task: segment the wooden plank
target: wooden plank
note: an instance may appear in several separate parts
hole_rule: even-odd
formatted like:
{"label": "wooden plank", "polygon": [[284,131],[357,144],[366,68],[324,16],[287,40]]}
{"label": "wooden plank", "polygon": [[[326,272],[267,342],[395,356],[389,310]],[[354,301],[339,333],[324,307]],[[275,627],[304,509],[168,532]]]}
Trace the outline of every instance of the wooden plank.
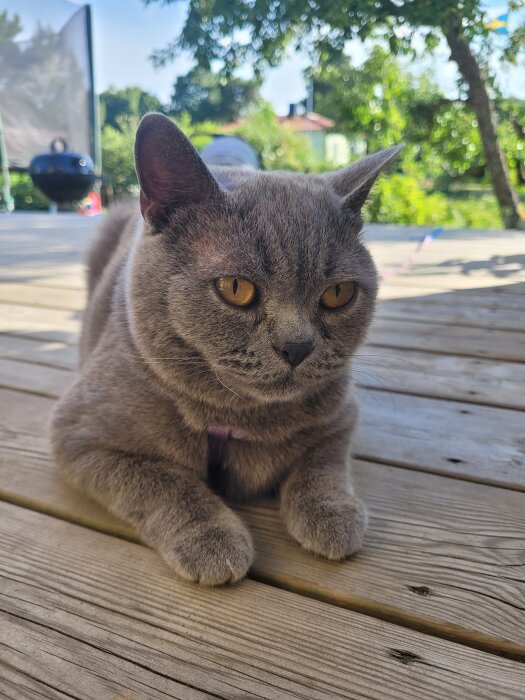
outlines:
{"label": "wooden plank", "polygon": [[[49,341],[44,341],[37,339],[23,338],[0,333],[0,357],[18,360],[21,363],[32,363],[60,369],[75,369],[78,363],[76,347],[59,342]],[[23,372],[24,368],[20,366],[19,371]],[[14,381],[18,378],[13,377]]]}
{"label": "wooden plank", "polygon": [[[339,565],[314,558],[302,550],[288,537],[276,511],[254,508],[242,512],[251,524],[259,554],[254,569],[255,575],[266,580],[348,606],[486,647],[525,655],[525,619],[519,608],[525,596],[523,552],[525,548],[525,511],[521,493],[356,460],[354,469],[356,486],[370,508],[371,518],[365,549],[353,560]],[[20,395],[2,421],[3,440],[0,449],[0,497],[92,528],[135,539],[133,531],[92,502],[63,484],[49,459],[44,428],[50,403],[47,399]]]}
{"label": "wooden plank", "polygon": [[0,302],[11,304],[20,304],[30,306],[59,309],[72,310],[83,310],[85,303],[85,292],[74,289],[63,289],[23,283],[18,283],[0,282]]}
{"label": "wooden plank", "polygon": [[0,303],[0,332],[12,334],[49,341],[56,341],[68,343],[76,342],[80,328],[80,312],[55,309],[44,309],[31,306]]}
{"label": "wooden plank", "polygon": [[504,331],[487,328],[471,328],[467,331],[460,326],[451,326],[427,322],[419,322],[378,318],[373,324],[368,336],[368,345],[436,352],[452,355],[487,358],[520,362],[525,361],[525,332]]}
{"label": "wooden plank", "polygon": [[[117,654],[101,650],[70,635],[75,623],[64,614],[61,631],[57,632],[46,624],[44,614],[38,617],[40,624],[33,622],[25,616],[20,616],[17,601],[20,595],[28,594],[34,607],[47,608],[51,603],[44,593],[41,600],[36,600],[33,592],[26,585],[10,594],[10,588],[8,583],[6,587],[7,608],[15,613],[0,612],[0,640],[3,662],[0,666],[0,694],[5,698],[41,697],[48,698],[153,698],[158,699],[177,698],[184,700],[191,698],[195,700],[217,697],[163,677],[137,664],[121,658]],[[31,694],[23,693],[29,681]],[[13,688],[14,694],[10,695],[9,688]]]}
{"label": "wooden plank", "polygon": [[502,308],[496,304],[485,307],[469,305],[467,300],[461,305],[440,304],[436,303],[424,304],[417,298],[409,300],[392,300],[380,302],[378,306],[377,317],[381,319],[410,320],[409,321],[429,322],[448,325],[458,325],[464,328],[488,328],[515,331],[525,331],[525,310],[514,310]]}
{"label": "wooden plank", "polygon": [[[523,412],[444,400],[359,388],[357,392],[361,408],[361,418],[353,449],[355,456],[373,461],[518,489],[525,490],[525,422]],[[17,434],[18,426],[16,420],[21,419],[20,427],[27,425],[27,437],[45,443],[45,430],[40,418],[43,413],[49,415],[53,402],[43,397],[20,394],[15,391],[0,389],[0,420],[12,426],[9,433],[11,442],[0,447],[1,451],[24,449]],[[497,425],[497,442],[493,439]]]}
{"label": "wooden plank", "polygon": [[525,409],[525,364],[440,354],[377,346],[365,346],[358,353],[353,365],[354,376],[361,386],[398,392],[508,408]]}
{"label": "wooden plank", "polygon": [[[357,355],[353,364],[355,378],[360,386],[397,392],[509,408],[525,409],[525,364],[415,351],[398,348],[394,349],[377,346],[364,346]],[[77,368],[77,349],[69,345],[29,339],[0,334],[0,357],[11,358],[28,363],[37,363],[61,370]],[[44,385],[46,395],[58,397],[68,382],[65,372],[57,383],[58,374],[48,374],[46,366],[35,369],[5,364],[6,371],[0,373],[4,387],[41,393]]]}
{"label": "wooden plank", "polygon": [[[385,282],[379,287],[379,300],[401,300],[417,297],[417,302],[424,305],[428,304],[451,305],[455,307],[468,306],[486,308],[491,308],[495,307],[506,310],[525,311],[525,296],[521,294],[506,293],[507,286],[485,289],[445,290],[434,287],[424,287],[412,285],[410,278],[401,280],[392,279],[391,283]],[[522,288],[518,283],[517,288]]]}
{"label": "wooden plank", "polygon": [[61,395],[74,380],[75,376],[71,371],[52,367],[43,367],[39,365],[17,361],[0,357],[0,387],[11,388],[54,398]]}
{"label": "wooden plank", "polygon": [[67,291],[72,290],[83,291],[85,288],[85,270],[84,265],[76,262],[69,264],[42,265],[35,262],[33,265],[15,266],[10,267],[2,263],[0,258],[0,281],[8,283],[24,283],[35,284],[39,286],[55,288],[62,288]]}
{"label": "wooden plank", "polygon": [[424,267],[415,266],[406,273],[388,278],[385,283],[389,286],[399,286],[404,287],[409,286],[421,288],[422,292],[426,289],[438,289],[442,291],[461,291],[476,294],[482,291],[486,294],[500,295],[504,298],[508,295],[524,295],[525,285],[522,274],[510,280],[506,277],[499,279],[490,274],[471,276],[459,273],[454,274],[444,271],[436,272]]}
{"label": "wooden plank", "polygon": [[[364,387],[388,390],[396,392],[456,400],[508,408],[525,409],[525,365],[516,363],[455,356],[370,345],[362,347],[353,364],[354,373],[359,385]],[[0,357],[13,358],[24,362],[42,364],[61,369],[75,369],[77,365],[77,351],[75,347],[61,343],[55,343],[0,334]],[[64,374],[63,384],[56,384],[56,392],[51,391],[53,379],[46,377],[46,368],[28,372],[23,364],[19,367],[11,365],[8,373],[4,373],[2,385],[8,388],[19,388],[40,392],[42,382],[47,386],[46,394],[58,397],[67,380]]]}
{"label": "wooden plank", "polygon": [[[368,344],[394,348],[403,348],[438,352],[448,354],[516,361],[525,361],[525,332],[496,330],[488,328],[470,328],[466,333],[463,327],[424,322],[378,318],[373,324],[368,337]],[[80,320],[77,312],[55,309],[39,309],[32,306],[0,304],[0,332],[52,342],[76,343],[80,328]]]}
{"label": "wooden plank", "polygon": [[354,454],[360,458],[507,487],[525,490],[525,421],[523,412],[483,406],[373,390],[357,389],[361,407],[361,424],[354,443]]}
{"label": "wooden plank", "polygon": [[[1,536],[0,553],[5,580],[0,593],[0,608],[24,621],[20,636],[24,641],[28,624],[77,640],[169,680],[221,697],[306,698],[466,698],[520,697],[525,681],[524,665],[345,610],[335,610],[332,606],[252,581],[231,588],[205,589],[177,581],[152,552],[140,546],[3,503],[0,507]],[[118,684],[129,679],[116,666],[114,681]],[[58,656],[75,655],[68,642]],[[88,657],[82,660],[86,666],[94,662]]]}

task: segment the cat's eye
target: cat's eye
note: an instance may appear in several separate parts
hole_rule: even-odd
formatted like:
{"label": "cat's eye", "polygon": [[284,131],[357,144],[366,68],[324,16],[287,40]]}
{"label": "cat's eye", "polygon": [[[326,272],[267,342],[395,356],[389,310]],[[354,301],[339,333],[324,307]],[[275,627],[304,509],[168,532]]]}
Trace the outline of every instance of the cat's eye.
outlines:
{"label": "cat's eye", "polygon": [[222,297],[229,303],[237,306],[246,307],[250,305],[254,300],[256,295],[256,288],[254,284],[248,280],[244,278],[236,276],[227,276],[216,279],[215,283],[217,290]]}
{"label": "cat's eye", "polygon": [[324,308],[334,309],[342,307],[346,305],[355,298],[357,290],[357,285],[353,282],[348,281],[335,284],[328,287],[321,296],[320,303]]}

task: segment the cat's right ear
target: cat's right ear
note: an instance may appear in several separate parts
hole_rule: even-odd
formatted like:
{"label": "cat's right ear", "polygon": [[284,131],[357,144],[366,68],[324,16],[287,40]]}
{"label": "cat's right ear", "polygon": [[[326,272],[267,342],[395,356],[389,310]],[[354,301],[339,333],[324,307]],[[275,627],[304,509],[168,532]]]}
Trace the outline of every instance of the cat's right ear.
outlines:
{"label": "cat's right ear", "polygon": [[360,211],[375,181],[383,170],[400,152],[404,148],[404,144],[400,144],[391,148],[374,153],[338,171],[326,173],[322,176],[331,186],[336,193],[344,198],[344,206],[353,211]]}
{"label": "cat's right ear", "polygon": [[140,204],[143,217],[154,227],[158,227],[167,221],[170,213],[183,206],[203,203],[220,195],[219,186],[189,140],[177,126],[168,118],[161,114],[151,113],[143,118],[138,128],[135,144],[135,163],[140,189]]}

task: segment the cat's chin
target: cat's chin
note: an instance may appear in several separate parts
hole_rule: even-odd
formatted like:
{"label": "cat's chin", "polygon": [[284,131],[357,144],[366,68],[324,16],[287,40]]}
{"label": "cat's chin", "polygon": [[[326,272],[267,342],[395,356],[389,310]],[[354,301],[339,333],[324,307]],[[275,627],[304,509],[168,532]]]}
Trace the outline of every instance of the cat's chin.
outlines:
{"label": "cat's chin", "polygon": [[237,379],[235,390],[240,394],[248,398],[253,399],[261,403],[266,403],[287,402],[296,400],[318,389],[320,382],[305,381],[304,378],[299,378],[290,373],[280,377],[276,377],[269,381],[262,382],[242,380]]}

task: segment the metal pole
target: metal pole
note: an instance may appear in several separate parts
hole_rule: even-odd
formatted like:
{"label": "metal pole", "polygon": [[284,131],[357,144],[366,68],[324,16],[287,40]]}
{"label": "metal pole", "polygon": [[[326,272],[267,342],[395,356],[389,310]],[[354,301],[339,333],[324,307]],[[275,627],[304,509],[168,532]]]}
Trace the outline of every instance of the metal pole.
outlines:
{"label": "metal pole", "polygon": [[88,65],[91,88],[90,105],[92,132],[92,137],[91,141],[92,149],[92,154],[95,166],[95,171],[100,175],[102,167],[101,157],[100,126],[99,102],[95,87],[94,62],[93,51],[92,22],[91,5],[85,5],[86,17],[86,25],[88,52]]}
{"label": "metal pole", "polygon": [[7,211],[14,211],[14,200],[11,195],[10,182],[10,176],[8,166],[7,155],[4,136],[3,127],[2,116],[0,111],[0,158],[2,171],[3,185],[3,197]]}

